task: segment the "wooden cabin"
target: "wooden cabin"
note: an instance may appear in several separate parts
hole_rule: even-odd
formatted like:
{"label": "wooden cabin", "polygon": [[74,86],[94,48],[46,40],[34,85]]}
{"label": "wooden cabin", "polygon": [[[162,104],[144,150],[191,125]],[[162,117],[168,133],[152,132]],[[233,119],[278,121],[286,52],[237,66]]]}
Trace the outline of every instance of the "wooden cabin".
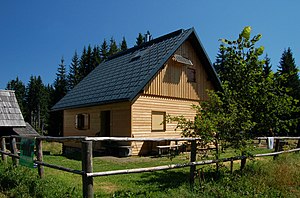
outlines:
{"label": "wooden cabin", "polygon": [[[93,136],[116,137],[181,137],[181,132],[178,130],[175,131],[176,123],[168,123],[164,122],[166,115],[177,116],[182,115],[190,119],[194,119],[195,111],[191,107],[192,104],[199,104],[199,101],[207,99],[206,89],[221,89],[220,82],[198,37],[194,29],[192,28],[185,30],[179,30],[149,41],[122,52],[118,53],[99,65],[52,108],[53,111],[63,111],[64,120],[63,127],[63,136]],[[153,143],[141,142],[132,142],[130,146],[133,155],[141,155],[155,150],[157,145]],[[64,147],[78,147],[73,143],[66,143]],[[100,149],[105,144],[99,145],[94,146]]]}
{"label": "wooden cabin", "polygon": [[29,123],[25,123],[23,116],[19,107],[19,105],[16,98],[15,93],[13,90],[0,90],[0,136],[18,135],[23,136],[39,136],[39,134],[33,129]]}

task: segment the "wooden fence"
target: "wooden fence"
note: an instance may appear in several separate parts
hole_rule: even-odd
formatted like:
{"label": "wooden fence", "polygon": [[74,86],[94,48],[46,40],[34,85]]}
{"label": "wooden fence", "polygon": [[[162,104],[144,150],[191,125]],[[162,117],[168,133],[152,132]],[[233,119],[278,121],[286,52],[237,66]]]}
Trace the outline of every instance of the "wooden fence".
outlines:
{"label": "wooden fence", "polygon": [[[68,172],[81,175],[82,177],[83,197],[93,197],[94,194],[93,189],[93,178],[95,177],[122,174],[126,174],[148,172],[173,169],[186,167],[190,167],[190,184],[193,185],[196,171],[196,166],[210,164],[217,164],[221,162],[230,162],[231,173],[233,170],[233,161],[242,160],[241,167],[242,168],[247,156],[239,156],[228,158],[208,160],[196,161],[197,149],[197,141],[201,139],[193,138],[135,138],[113,137],[85,137],[81,136],[63,137],[51,137],[43,136],[41,137],[36,137],[36,160],[34,160],[38,167],[38,173],[40,177],[44,177],[44,166]],[[93,142],[97,142],[100,141],[110,141],[127,142],[140,141],[144,142],[147,141],[153,142],[170,141],[183,141],[190,142],[191,146],[190,153],[190,163],[174,164],[143,168],[135,168],[131,169],[97,172],[93,172],[93,165],[92,161],[93,155]],[[82,154],[82,170],[77,170],[43,162],[43,153],[42,142],[44,141],[62,142],[71,141],[81,142]],[[262,154],[257,154],[253,156],[255,157],[276,156],[283,153],[300,151],[300,137],[274,137],[275,141],[275,152]],[[16,139],[23,137],[17,136],[10,136],[8,137],[1,137],[1,148],[0,152],[2,155],[2,160],[5,164],[7,161],[7,156],[12,157],[13,164],[17,166],[20,158],[17,148]],[[281,139],[291,139],[298,140],[297,148],[295,149],[284,151],[279,151],[279,144]],[[9,153],[6,147],[6,140],[9,140],[10,151]],[[264,137],[256,139],[260,140],[268,140]]]}

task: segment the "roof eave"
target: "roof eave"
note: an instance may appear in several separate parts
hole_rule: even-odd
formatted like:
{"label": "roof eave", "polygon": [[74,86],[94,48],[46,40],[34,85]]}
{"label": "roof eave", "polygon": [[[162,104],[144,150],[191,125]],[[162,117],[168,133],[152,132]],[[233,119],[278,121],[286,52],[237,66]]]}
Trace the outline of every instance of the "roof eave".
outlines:
{"label": "roof eave", "polygon": [[56,108],[52,108],[51,111],[52,112],[61,111],[71,109],[80,108],[84,108],[93,106],[104,105],[116,103],[125,102],[130,102],[130,99],[129,98],[125,98],[123,99],[111,100],[102,102],[88,103],[89,104],[75,105],[66,106],[59,108],[61,107]]}

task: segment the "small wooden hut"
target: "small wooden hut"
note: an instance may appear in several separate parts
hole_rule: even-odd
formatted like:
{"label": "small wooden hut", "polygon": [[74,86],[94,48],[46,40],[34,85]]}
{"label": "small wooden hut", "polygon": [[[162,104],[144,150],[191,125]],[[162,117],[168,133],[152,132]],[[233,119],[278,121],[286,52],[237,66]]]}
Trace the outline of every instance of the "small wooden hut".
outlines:
{"label": "small wooden hut", "polygon": [[39,134],[31,127],[29,123],[25,123],[23,116],[20,109],[19,105],[15,96],[15,92],[11,90],[0,90],[0,136],[16,135],[25,136],[38,136]]}

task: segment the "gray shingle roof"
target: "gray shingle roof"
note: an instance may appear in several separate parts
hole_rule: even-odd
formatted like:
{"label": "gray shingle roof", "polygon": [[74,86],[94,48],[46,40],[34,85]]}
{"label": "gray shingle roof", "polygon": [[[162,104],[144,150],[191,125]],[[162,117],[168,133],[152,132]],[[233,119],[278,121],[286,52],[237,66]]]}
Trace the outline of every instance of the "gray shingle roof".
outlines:
{"label": "gray shingle roof", "polygon": [[26,121],[26,127],[17,127],[13,128],[13,131],[20,136],[28,136],[26,137],[30,136],[35,137],[40,136],[39,133],[37,133],[35,129],[28,123]]}
{"label": "gray shingle roof", "polygon": [[26,125],[25,123],[21,112],[17,101],[15,96],[15,92],[10,90],[0,90],[0,127],[25,127]]}
{"label": "gray shingle roof", "polygon": [[70,91],[57,103],[52,107],[52,111],[72,108],[90,106],[101,104],[123,101],[132,101],[141,91],[151,79],[163,66],[166,61],[171,57],[184,41],[192,35],[198,42],[200,49],[211,68],[212,73],[215,77],[218,80],[205,52],[202,47],[200,42],[193,28],[186,30],[179,30],[150,41],[139,46],[134,47],[111,57],[107,60],[99,65],[76,86]]}

